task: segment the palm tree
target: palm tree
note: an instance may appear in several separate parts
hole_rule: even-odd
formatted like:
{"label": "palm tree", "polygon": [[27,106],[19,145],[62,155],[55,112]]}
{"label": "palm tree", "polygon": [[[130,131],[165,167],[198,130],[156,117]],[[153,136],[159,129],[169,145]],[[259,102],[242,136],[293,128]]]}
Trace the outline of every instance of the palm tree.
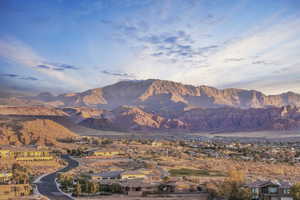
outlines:
{"label": "palm tree", "polygon": [[79,182],[78,182],[75,187],[73,194],[75,196],[80,196],[81,192],[81,186]]}
{"label": "palm tree", "polygon": [[91,193],[95,194],[96,193],[97,193],[99,188],[97,183],[96,182],[92,182],[91,185]]}

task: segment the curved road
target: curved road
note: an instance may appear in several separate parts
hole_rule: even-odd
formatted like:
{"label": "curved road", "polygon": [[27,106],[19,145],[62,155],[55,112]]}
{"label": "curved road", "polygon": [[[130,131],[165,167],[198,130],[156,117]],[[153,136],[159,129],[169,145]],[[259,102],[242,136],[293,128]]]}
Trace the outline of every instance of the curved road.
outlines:
{"label": "curved road", "polygon": [[71,200],[73,199],[68,196],[67,196],[59,191],[56,185],[55,180],[59,172],[66,172],[78,166],[80,164],[75,160],[74,160],[67,155],[62,155],[62,158],[66,161],[68,162],[68,166],[62,169],[48,175],[42,178],[41,179],[36,185],[39,192],[41,194],[47,197],[51,200]]}

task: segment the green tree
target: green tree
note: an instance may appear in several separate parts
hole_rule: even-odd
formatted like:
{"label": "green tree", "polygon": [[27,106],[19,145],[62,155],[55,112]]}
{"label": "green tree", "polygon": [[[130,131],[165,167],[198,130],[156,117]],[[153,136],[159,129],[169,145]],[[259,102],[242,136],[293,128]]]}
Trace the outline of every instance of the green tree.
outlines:
{"label": "green tree", "polygon": [[110,188],[111,192],[114,193],[120,193],[121,191],[121,186],[118,184],[115,183],[111,185]]}
{"label": "green tree", "polygon": [[104,192],[109,192],[110,190],[109,186],[105,184],[102,184],[98,187],[100,188],[99,191]]}
{"label": "green tree", "polygon": [[179,141],[179,145],[181,146],[185,146],[187,144],[183,141]]}
{"label": "green tree", "polygon": [[90,189],[89,182],[87,180],[83,179],[79,181],[81,182],[80,183],[82,187],[82,192],[85,193],[90,193]]}
{"label": "green tree", "polygon": [[300,183],[295,183],[297,184],[293,185],[290,191],[292,196],[294,200],[300,200]]}
{"label": "green tree", "polygon": [[97,193],[99,189],[98,185],[99,184],[95,182],[91,182],[91,193],[93,194]]}
{"label": "green tree", "polygon": [[69,174],[65,174],[59,173],[58,175],[58,179],[61,185],[62,190],[67,191],[68,189],[69,188],[73,186],[73,176],[72,176]]}
{"label": "green tree", "polygon": [[114,142],[110,139],[105,139],[102,141],[102,145],[106,145],[111,144]]}
{"label": "green tree", "polygon": [[231,170],[228,172],[228,176],[226,180],[228,182],[235,182],[241,184],[245,182],[245,175],[243,171],[239,170]]}
{"label": "green tree", "polygon": [[232,170],[228,172],[228,174],[229,176],[225,179],[223,183],[217,185],[215,193],[219,196],[229,200],[250,200],[251,195],[250,194],[250,190],[247,188],[243,187],[243,186],[245,182],[245,176],[243,171],[233,170]]}
{"label": "green tree", "polygon": [[169,182],[170,181],[170,177],[166,176],[165,177],[164,176],[162,180],[164,181],[162,182]]}
{"label": "green tree", "polygon": [[81,184],[78,182],[75,186],[74,190],[73,195],[78,197],[79,196],[81,195]]}
{"label": "green tree", "polygon": [[250,193],[249,189],[242,187],[242,185],[237,182],[231,182],[225,181],[219,186],[218,196],[224,197],[225,199],[232,200],[250,200]]}
{"label": "green tree", "polygon": [[25,184],[30,182],[30,174],[28,170],[24,167],[18,164],[13,164],[12,168],[13,176],[13,181],[17,184]]}

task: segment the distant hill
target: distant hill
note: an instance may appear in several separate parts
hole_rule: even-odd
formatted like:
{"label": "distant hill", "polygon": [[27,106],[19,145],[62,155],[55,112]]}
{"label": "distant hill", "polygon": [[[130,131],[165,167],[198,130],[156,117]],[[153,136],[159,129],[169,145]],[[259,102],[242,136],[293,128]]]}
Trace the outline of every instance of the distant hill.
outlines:
{"label": "distant hill", "polygon": [[34,116],[66,116],[69,115],[61,110],[55,108],[42,106],[0,106],[0,115],[15,115]]}
{"label": "distant hill", "polygon": [[73,138],[78,135],[74,133],[60,124],[48,119],[27,118],[0,116],[0,145],[17,145],[15,146],[27,145],[53,146],[62,147],[66,145],[59,142],[62,139]]}

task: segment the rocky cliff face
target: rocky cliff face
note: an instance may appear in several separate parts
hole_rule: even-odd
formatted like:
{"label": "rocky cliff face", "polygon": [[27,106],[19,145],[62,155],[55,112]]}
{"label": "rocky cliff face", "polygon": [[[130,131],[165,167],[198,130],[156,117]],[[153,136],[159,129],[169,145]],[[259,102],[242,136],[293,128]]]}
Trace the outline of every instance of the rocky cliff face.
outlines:
{"label": "rocky cliff face", "polygon": [[100,109],[97,109],[85,107],[69,107],[65,108],[62,108],[62,110],[63,112],[68,114],[68,115],[72,122],[78,123],[85,119],[89,118],[98,119],[102,118],[102,116],[108,113],[108,111]]}
{"label": "rocky cliff face", "polygon": [[[31,130],[28,128],[24,137],[29,138],[38,135],[39,141],[45,141],[45,137],[49,135],[52,142],[54,141],[52,137],[62,136],[66,133],[65,137],[71,135],[63,129],[66,127],[72,128],[78,125],[101,130],[133,131],[142,132],[150,132],[154,131],[161,132],[180,132],[223,131],[247,131],[270,130],[294,130],[300,128],[300,109],[294,106],[259,108],[254,108],[244,109],[231,107],[209,108],[193,108],[178,112],[169,117],[161,115],[157,112],[148,112],[144,110],[142,106],[121,106],[110,111],[106,110],[83,107],[61,108],[50,108],[38,106],[34,107],[0,107],[0,119],[8,119],[16,117],[28,121],[28,117],[32,117],[37,120],[43,120],[32,123],[31,129],[37,132],[30,136]],[[50,128],[47,126],[42,126],[41,124],[45,125],[44,120],[51,120],[47,123],[55,123],[62,127]],[[2,125],[5,126],[6,137],[13,138],[21,134],[15,132],[13,137],[9,136],[10,126],[6,126],[4,122]],[[19,143],[24,143],[28,144],[28,139],[24,140],[18,139]],[[19,122],[13,127],[18,127]],[[37,131],[36,127],[40,127]],[[13,130],[20,130],[18,129],[10,129]],[[21,123],[23,125],[28,123]]]}
{"label": "rocky cliff face", "polygon": [[201,130],[221,131],[228,130],[226,131],[247,130],[249,131],[254,130],[289,130],[296,129],[300,127],[300,114],[299,110],[295,107],[287,106],[288,107],[276,108],[253,108],[249,109],[229,108],[203,109],[196,109],[184,112],[182,116],[179,116],[179,120],[181,120],[186,123],[187,128],[194,131]]}
{"label": "rocky cliff face", "polygon": [[154,113],[148,113],[139,108],[135,107],[122,106],[110,112],[110,117],[106,119],[105,115],[98,119],[88,118],[79,123],[84,126],[98,129],[109,130],[146,131],[185,131],[189,132],[206,131],[246,131],[269,130],[292,130],[300,128],[300,111],[297,107],[289,106],[278,108],[252,108],[248,109],[232,108],[210,108],[206,109],[198,108],[182,112],[171,118],[161,116]]}

